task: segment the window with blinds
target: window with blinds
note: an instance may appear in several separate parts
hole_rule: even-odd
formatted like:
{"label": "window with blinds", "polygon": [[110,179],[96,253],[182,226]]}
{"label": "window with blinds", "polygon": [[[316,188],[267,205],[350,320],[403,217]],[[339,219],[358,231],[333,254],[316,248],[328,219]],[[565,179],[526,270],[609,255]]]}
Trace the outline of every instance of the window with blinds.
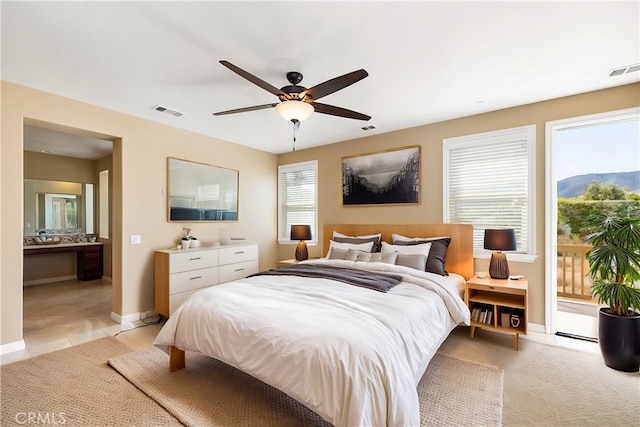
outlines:
{"label": "window with blinds", "polygon": [[290,232],[292,224],[307,224],[311,226],[312,234],[312,242],[317,242],[317,161],[305,162],[278,166],[278,242],[290,242]]}
{"label": "window with blinds", "polygon": [[483,251],[484,229],[490,229],[515,228],[518,253],[534,254],[533,235],[535,204],[535,195],[533,190],[535,163],[534,149],[535,145],[535,125],[455,138],[445,139],[443,149],[443,210],[444,222],[459,223],[470,223],[474,225],[474,248],[476,252]]}

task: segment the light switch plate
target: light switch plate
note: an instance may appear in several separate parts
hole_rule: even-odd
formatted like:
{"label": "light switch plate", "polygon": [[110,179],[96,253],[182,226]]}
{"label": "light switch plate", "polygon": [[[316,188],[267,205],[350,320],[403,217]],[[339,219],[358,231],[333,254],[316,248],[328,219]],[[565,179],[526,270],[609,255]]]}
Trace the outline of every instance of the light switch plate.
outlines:
{"label": "light switch plate", "polygon": [[139,244],[141,244],[141,235],[131,235],[130,238],[130,244],[134,245]]}

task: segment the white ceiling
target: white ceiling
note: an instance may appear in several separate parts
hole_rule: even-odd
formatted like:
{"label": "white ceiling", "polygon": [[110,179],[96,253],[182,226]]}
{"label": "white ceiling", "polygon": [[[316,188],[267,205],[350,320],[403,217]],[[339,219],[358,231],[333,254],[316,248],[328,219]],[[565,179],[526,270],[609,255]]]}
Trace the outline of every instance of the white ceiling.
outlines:
{"label": "white ceiling", "polygon": [[[212,112],[276,102],[278,98],[220,65],[222,58],[279,88],[287,84],[285,73],[294,70],[304,74],[302,85],[307,87],[364,67],[370,77],[322,99],[322,103],[343,107],[373,116],[368,122],[315,113],[301,125],[296,146],[300,149],[376,134],[639,81],[638,71],[609,78],[609,70],[640,63],[640,1],[487,2],[478,1],[414,2],[264,2],[1,2],[2,36],[2,79],[136,116],[274,153],[291,151],[293,129],[272,109],[215,117]],[[185,113],[180,118],[152,110],[157,104]],[[377,129],[364,132],[360,127],[372,124]]]}
{"label": "white ceiling", "polygon": [[24,126],[23,141],[24,139],[24,150],[77,158],[96,160],[102,158],[111,154],[113,147],[112,141],[77,135],[59,131],[32,126]]}

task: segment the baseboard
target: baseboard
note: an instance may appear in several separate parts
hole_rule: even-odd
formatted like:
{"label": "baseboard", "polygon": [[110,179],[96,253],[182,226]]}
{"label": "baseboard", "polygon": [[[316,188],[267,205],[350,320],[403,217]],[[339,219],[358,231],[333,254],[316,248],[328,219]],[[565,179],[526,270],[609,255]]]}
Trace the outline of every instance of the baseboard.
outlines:
{"label": "baseboard", "polygon": [[158,313],[152,310],[147,311],[129,314],[122,316],[112,311],[111,314],[111,319],[120,324],[133,324],[134,322],[158,315]]}
{"label": "baseboard", "polygon": [[0,356],[3,355],[17,351],[23,350],[26,346],[24,340],[20,340],[15,342],[4,344],[5,345],[0,345]]}
{"label": "baseboard", "polygon": [[33,280],[25,281],[23,282],[23,286],[28,286],[41,284],[72,280],[76,280],[77,279],[77,275],[71,275],[67,276],[64,276]]}
{"label": "baseboard", "polygon": [[544,334],[546,333],[546,329],[544,325],[540,324],[536,324],[530,323],[528,325],[528,330],[535,332]]}

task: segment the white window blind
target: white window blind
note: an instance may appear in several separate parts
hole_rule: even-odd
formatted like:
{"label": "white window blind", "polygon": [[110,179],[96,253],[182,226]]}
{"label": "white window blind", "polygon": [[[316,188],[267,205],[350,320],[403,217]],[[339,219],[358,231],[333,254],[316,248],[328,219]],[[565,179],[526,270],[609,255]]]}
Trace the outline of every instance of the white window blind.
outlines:
{"label": "white window blind", "polygon": [[517,243],[517,252],[534,254],[532,246],[534,199],[533,184],[535,133],[535,126],[523,127],[456,138],[445,139],[443,154],[444,187],[443,216],[445,222],[458,223],[469,223],[474,225],[474,250],[483,251],[484,230],[492,228],[515,228]]}
{"label": "white window blind", "polygon": [[278,241],[290,242],[291,224],[307,224],[311,226],[313,242],[317,242],[317,161],[305,162],[278,166]]}

